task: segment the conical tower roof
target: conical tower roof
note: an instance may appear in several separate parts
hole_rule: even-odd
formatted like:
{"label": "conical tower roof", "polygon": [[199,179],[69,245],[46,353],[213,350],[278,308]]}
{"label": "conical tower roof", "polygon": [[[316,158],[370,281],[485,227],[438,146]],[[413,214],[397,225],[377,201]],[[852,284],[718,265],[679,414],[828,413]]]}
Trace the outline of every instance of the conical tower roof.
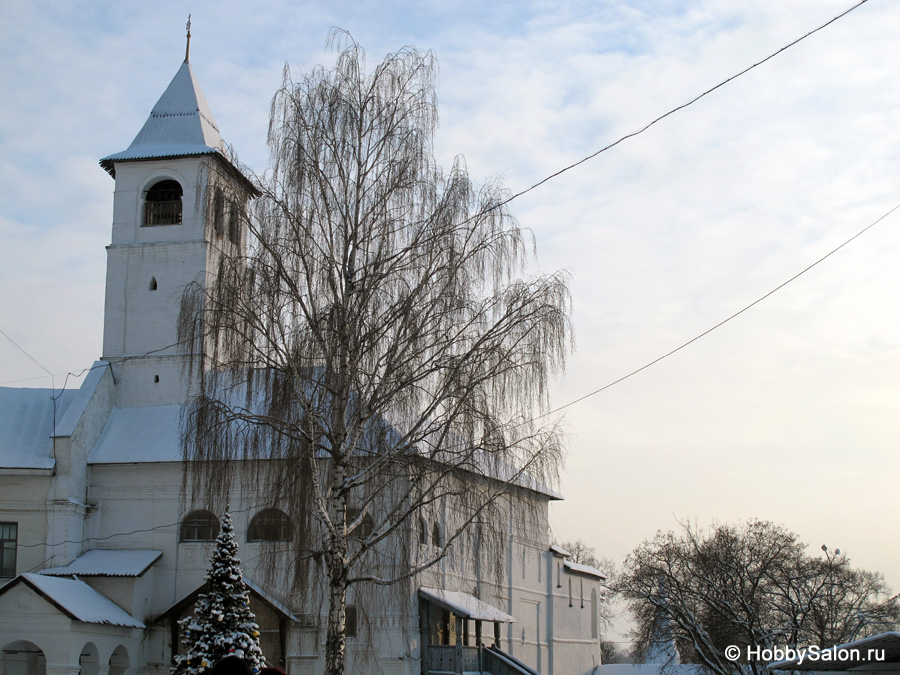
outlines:
{"label": "conical tower roof", "polygon": [[167,88],[153,108],[143,127],[126,150],[100,159],[101,166],[115,176],[114,162],[121,161],[169,157],[193,156],[217,153],[226,158],[225,146],[212,113],[188,61],[185,60]]}

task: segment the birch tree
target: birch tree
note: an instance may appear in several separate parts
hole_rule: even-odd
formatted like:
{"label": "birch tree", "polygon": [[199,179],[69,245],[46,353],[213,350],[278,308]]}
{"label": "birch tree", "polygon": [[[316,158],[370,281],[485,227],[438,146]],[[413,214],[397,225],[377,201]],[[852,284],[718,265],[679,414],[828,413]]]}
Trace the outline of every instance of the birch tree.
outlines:
{"label": "birch tree", "polygon": [[[235,483],[237,465],[260,473],[255,483],[258,497],[289,512],[297,530],[292,539],[295,579],[322,578],[326,589],[326,673],[336,675],[344,670],[347,592],[357,586],[381,587],[407,580],[440,560],[450,548],[472,538],[502,542],[497,510],[528,503],[528,491],[554,485],[561,458],[560,434],[545,413],[548,380],[562,369],[571,341],[566,274],[525,275],[533,247],[504,204],[507,194],[497,181],[476,187],[459,157],[445,173],[434,161],[432,139],[437,123],[434,55],[405,47],[368,70],[363,48],[338,33],[339,52],[333,68],[319,67],[296,78],[288,69],[272,103],[269,133],[271,168],[255,181],[260,194],[244,217],[247,245],[224,253],[213,278],[188,290],[183,299],[180,338],[193,343],[193,373],[200,385],[183,424],[183,443],[195,494],[221,495]],[[445,524],[440,543],[423,559],[410,555],[423,514],[436,512],[443,500],[452,500],[454,518]]]}

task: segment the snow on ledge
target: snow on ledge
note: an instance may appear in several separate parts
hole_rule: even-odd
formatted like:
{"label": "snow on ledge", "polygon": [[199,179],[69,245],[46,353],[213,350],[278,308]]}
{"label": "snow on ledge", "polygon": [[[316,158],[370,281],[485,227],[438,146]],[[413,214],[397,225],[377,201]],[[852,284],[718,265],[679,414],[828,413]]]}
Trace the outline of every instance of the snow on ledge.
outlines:
{"label": "snow on ledge", "polygon": [[601,571],[594,567],[566,560],[564,563],[564,567],[572,572],[592,576],[604,581],[607,579],[607,576]]}

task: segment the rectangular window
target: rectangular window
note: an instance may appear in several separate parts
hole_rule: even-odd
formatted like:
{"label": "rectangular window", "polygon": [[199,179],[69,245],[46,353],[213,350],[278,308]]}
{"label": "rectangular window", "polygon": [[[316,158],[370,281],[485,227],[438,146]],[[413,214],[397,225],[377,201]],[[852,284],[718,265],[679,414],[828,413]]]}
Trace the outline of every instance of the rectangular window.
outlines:
{"label": "rectangular window", "polygon": [[356,637],[358,628],[357,624],[358,618],[357,613],[357,609],[355,605],[347,605],[345,611],[345,619],[346,637]]}
{"label": "rectangular window", "polygon": [[213,221],[215,234],[219,238],[223,235],[225,227],[225,198],[224,193],[221,187],[217,186],[214,193],[214,217]]}
{"label": "rectangular window", "polygon": [[228,237],[230,244],[239,245],[241,240],[241,227],[239,206],[236,201],[231,200],[229,204]]}
{"label": "rectangular window", "polygon": [[16,576],[17,536],[17,523],[0,523],[0,578],[12,578]]}

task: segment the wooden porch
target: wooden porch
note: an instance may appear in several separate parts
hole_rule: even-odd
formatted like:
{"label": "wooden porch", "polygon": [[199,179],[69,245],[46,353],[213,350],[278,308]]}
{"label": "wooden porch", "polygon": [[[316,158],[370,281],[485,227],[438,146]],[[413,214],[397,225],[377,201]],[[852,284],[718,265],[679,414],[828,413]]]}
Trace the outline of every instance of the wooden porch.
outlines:
{"label": "wooden porch", "polygon": [[420,622],[422,636],[422,675],[460,675],[464,674],[517,675],[535,673],[499,650],[502,623],[514,622],[513,617],[472,595],[456,591],[445,591],[441,589],[420,588],[419,592]]}

